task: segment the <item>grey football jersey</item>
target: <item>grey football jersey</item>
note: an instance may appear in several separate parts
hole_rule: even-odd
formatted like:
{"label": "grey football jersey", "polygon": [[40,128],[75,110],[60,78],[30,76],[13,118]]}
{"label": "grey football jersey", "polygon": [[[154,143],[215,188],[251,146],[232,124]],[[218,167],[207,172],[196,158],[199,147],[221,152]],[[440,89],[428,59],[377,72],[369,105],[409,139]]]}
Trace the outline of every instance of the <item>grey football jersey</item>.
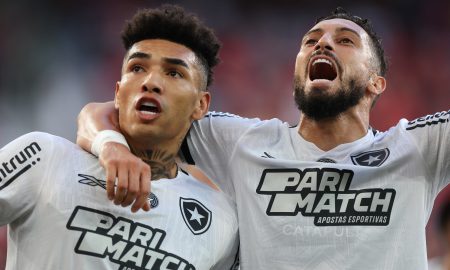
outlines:
{"label": "grey football jersey", "polygon": [[238,231],[236,211],[234,203],[228,196],[209,187],[180,171],[175,179],[163,179],[152,182],[152,193],[150,197],[152,208],[150,212],[131,213],[130,209],[115,205],[107,199],[105,188],[105,175],[97,159],[67,140],[47,134],[34,132],[20,137],[0,150],[0,225],[9,224],[7,270],[37,269],[106,269],[178,269],[182,270],[205,269],[230,269],[235,262],[238,248]]}
{"label": "grey football jersey", "polygon": [[340,145],[329,151],[323,151],[301,137],[298,133],[298,129],[276,119],[264,121],[243,118],[229,114],[212,112],[194,124],[182,149],[185,160],[198,166],[236,201],[238,210],[242,269],[293,269],[316,270],[373,269],[396,270],[427,269],[425,227],[437,194],[450,181],[450,111],[422,117],[410,122],[403,119],[394,127],[385,132],[369,130],[365,136],[353,142]]}

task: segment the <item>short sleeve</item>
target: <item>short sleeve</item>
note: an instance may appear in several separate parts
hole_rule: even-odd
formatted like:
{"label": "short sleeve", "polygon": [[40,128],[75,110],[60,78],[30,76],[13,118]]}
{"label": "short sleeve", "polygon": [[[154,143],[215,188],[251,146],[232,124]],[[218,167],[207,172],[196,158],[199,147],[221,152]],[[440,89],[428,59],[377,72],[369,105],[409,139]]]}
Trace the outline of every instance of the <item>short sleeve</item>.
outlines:
{"label": "short sleeve", "polygon": [[421,117],[409,122],[405,126],[405,131],[410,134],[418,149],[428,170],[429,177],[432,181],[436,192],[440,191],[443,188],[450,182],[450,111],[444,111],[422,117]]}
{"label": "short sleeve", "polygon": [[204,118],[198,121],[194,122],[181,148],[181,153],[182,159],[186,162],[197,166],[221,188],[225,192],[229,194],[234,194],[233,186],[229,177],[229,159],[232,155],[239,140],[249,129],[253,125],[261,121],[256,118],[251,119],[242,117],[227,113],[209,112]]}
{"label": "short sleeve", "polygon": [[53,146],[52,142],[51,135],[45,133],[33,132],[22,136],[16,139],[0,149],[0,225],[8,224],[33,209],[40,192],[44,178],[47,172],[47,168],[50,161]]}

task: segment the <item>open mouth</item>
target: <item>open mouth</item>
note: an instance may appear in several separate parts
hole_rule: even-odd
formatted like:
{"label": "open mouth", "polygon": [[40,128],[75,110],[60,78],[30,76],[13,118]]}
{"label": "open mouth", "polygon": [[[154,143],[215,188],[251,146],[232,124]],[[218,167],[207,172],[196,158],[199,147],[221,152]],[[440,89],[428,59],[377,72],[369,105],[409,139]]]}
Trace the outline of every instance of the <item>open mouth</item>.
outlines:
{"label": "open mouth", "polygon": [[141,113],[146,114],[157,114],[161,112],[161,111],[160,107],[158,103],[153,101],[143,101],[142,103],[141,101],[137,107],[137,108]]}
{"label": "open mouth", "polygon": [[337,70],[335,64],[331,61],[325,58],[324,58],[318,57],[320,58],[316,58],[311,61],[309,69],[309,77],[311,81],[313,81],[317,79],[323,79],[333,81],[337,76]]}

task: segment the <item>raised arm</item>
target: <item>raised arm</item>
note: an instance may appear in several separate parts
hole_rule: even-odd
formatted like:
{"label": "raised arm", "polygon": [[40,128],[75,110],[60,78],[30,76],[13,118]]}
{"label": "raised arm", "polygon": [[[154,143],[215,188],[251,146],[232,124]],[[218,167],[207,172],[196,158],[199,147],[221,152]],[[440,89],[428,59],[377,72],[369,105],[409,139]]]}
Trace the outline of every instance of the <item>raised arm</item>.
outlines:
{"label": "raised arm", "polygon": [[[142,208],[146,211],[150,210],[150,205],[148,199],[150,192],[150,167],[140,159],[133,155],[125,145],[111,141],[111,131],[119,132],[118,117],[118,113],[114,106],[114,102],[108,102],[104,103],[90,103],[83,108],[78,117],[78,121],[77,144],[87,151],[92,152],[92,144],[100,145],[100,147],[95,147],[99,152],[94,154],[98,155],[100,163],[106,169],[106,182],[108,198],[116,204],[120,204],[125,207],[133,204],[131,210],[135,212]],[[120,136],[120,132],[112,135],[115,136]]]}

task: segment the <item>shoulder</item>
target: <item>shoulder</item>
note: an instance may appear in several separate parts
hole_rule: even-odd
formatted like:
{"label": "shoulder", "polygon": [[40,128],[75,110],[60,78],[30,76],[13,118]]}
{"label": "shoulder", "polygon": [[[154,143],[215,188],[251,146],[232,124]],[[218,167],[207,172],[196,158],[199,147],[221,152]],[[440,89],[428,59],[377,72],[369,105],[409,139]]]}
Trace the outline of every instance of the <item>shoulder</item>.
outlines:
{"label": "shoulder", "polygon": [[447,123],[450,121],[450,110],[448,111],[443,111],[417,118],[411,121],[405,120],[407,119],[402,119],[399,124],[402,123],[404,126],[406,130],[412,130],[420,128],[428,127],[437,125]]}
{"label": "shoulder", "polygon": [[209,111],[204,117],[204,118],[196,122],[200,125],[206,125],[208,124],[216,126],[223,126],[228,128],[232,128],[242,126],[249,126],[256,123],[262,121],[258,118],[248,118],[237,115],[231,113],[223,112]]}
{"label": "shoulder", "polygon": [[375,141],[380,141],[403,142],[408,143],[415,142],[415,144],[427,145],[428,138],[434,138],[438,140],[445,140],[445,135],[442,134],[447,134],[450,127],[448,123],[450,120],[450,111],[443,111],[417,118],[411,121],[406,119],[402,119],[394,126],[383,132],[375,132]]}
{"label": "shoulder", "polygon": [[231,123],[235,122],[238,123],[244,123],[250,126],[254,127],[272,125],[280,125],[285,123],[279,119],[275,118],[267,120],[262,120],[259,118],[249,118],[241,116],[226,112],[221,112],[209,111],[201,121],[219,121]]}
{"label": "shoulder", "polygon": [[407,143],[410,142],[411,135],[407,133],[407,128],[408,120],[406,119],[401,119],[396,125],[391,127],[385,131],[383,131],[373,130],[374,138],[374,142],[377,143],[386,143],[390,145],[404,146],[403,145],[403,143]]}
{"label": "shoulder", "polygon": [[53,139],[53,135],[47,133],[41,132],[30,132],[19,137],[12,141],[2,148],[2,151],[7,149],[16,148],[38,149],[40,152],[45,145],[47,147],[52,144]]}
{"label": "shoulder", "polygon": [[220,122],[228,128],[231,129],[235,128],[242,127],[248,130],[260,129],[271,130],[287,129],[289,126],[289,124],[279,119],[275,118],[264,120],[259,119],[261,118],[248,118],[228,113],[218,112],[209,112],[205,117],[205,121],[210,121],[214,124]]}
{"label": "shoulder", "polygon": [[273,140],[277,141],[284,137],[289,137],[292,129],[296,129],[296,126],[292,126],[288,123],[276,118],[267,120],[263,120],[252,124],[247,130],[246,137],[252,140],[260,138],[267,142],[267,143],[271,143]]}
{"label": "shoulder", "polygon": [[44,155],[54,155],[54,153],[59,153],[63,154],[65,152],[64,150],[74,149],[78,147],[73,143],[64,138],[47,133],[43,132],[35,131],[23,135],[17,138],[3,147],[0,151],[4,152],[19,151],[24,151],[25,154],[30,153],[36,153],[38,152]]}
{"label": "shoulder", "polygon": [[214,201],[217,201],[219,199],[227,201],[230,201],[230,198],[223,191],[218,188],[216,184],[204,175],[200,174],[200,175],[194,173],[194,175],[190,174],[193,172],[189,169],[189,173],[185,172],[181,172],[176,178],[185,183],[183,189],[189,188],[189,192],[191,192],[200,195],[205,198],[214,198]]}
{"label": "shoulder", "polygon": [[183,170],[179,171],[176,179],[181,182],[183,186],[182,188],[185,189],[189,186],[190,191],[194,191],[196,193],[204,193],[215,192],[219,189],[211,181],[208,177],[207,177],[199,170],[195,166],[189,165],[183,165]]}
{"label": "shoulder", "polygon": [[253,125],[254,128],[264,128],[276,130],[280,129],[283,130],[287,130],[290,128],[294,128],[297,126],[292,126],[288,123],[281,120],[277,118],[271,118],[273,119],[263,120],[258,122]]}
{"label": "shoulder", "polygon": [[[37,132],[32,132],[19,137],[0,149],[0,161],[3,165],[3,167],[0,171],[0,181],[3,185],[0,189],[4,188],[12,183],[20,177],[33,177],[41,179],[41,176],[45,174],[49,167],[54,156],[53,146],[54,136],[47,133]],[[4,179],[1,178],[2,175]]]}
{"label": "shoulder", "polygon": [[383,132],[376,131],[374,132],[376,136],[384,135],[396,132],[405,131],[420,130],[424,128],[437,126],[441,124],[445,124],[450,122],[450,110],[448,111],[444,111],[438,112],[420,117],[413,120],[409,120],[404,118],[400,120],[396,125],[388,129],[387,131]]}
{"label": "shoulder", "polygon": [[15,139],[14,142],[20,143],[21,142],[35,141],[38,142],[45,144],[57,142],[64,143],[72,143],[69,141],[61,137],[44,132],[37,131],[33,131],[33,132],[28,133],[21,136]]}

